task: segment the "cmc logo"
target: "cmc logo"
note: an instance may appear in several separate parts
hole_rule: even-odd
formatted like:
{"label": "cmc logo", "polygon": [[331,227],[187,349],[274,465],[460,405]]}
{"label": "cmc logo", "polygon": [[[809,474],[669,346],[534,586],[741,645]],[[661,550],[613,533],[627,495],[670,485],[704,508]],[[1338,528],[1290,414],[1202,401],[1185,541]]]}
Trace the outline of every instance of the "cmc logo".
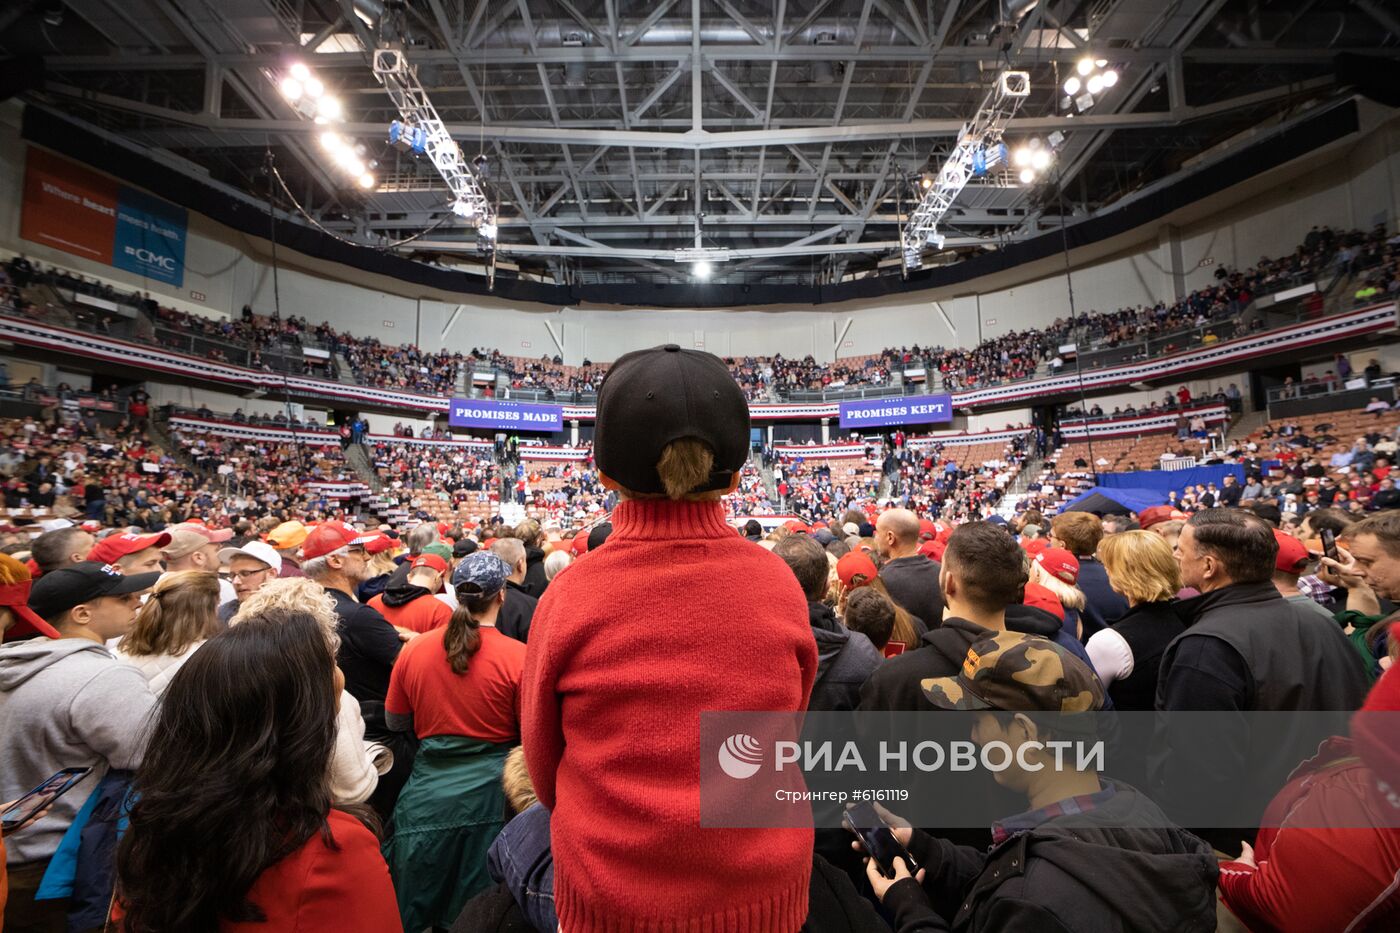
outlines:
{"label": "cmc logo", "polygon": [[726,775],[736,779],[747,779],[757,773],[762,763],[762,750],[758,741],[748,734],[737,734],[729,737],[722,745],[718,753],[719,765]]}
{"label": "cmc logo", "polygon": [[143,247],[134,247],[128,246],[124,248],[125,254],[134,257],[137,261],[147,265],[157,266],[168,272],[175,272],[176,262],[173,257],[157,254]]}

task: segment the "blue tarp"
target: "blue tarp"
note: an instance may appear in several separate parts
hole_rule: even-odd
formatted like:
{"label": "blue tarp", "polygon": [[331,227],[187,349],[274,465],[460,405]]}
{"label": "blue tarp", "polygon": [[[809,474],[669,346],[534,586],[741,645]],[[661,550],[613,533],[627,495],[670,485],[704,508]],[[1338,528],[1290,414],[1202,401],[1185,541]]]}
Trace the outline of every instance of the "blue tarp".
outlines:
{"label": "blue tarp", "polygon": [[1097,478],[1101,486],[1111,489],[1129,488],[1134,491],[1147,490],[1161,494],[1158,504],[1166,501],[1167,494],[1173,490],[1180,496],[1188,486],[1203,485],[1213,483],[1219,488],[1223,486],[1225,476],[1234,475],[1241,484],[1245,479],[1243,465],[1213,465],[1173,471],[1154,470],[1116,473],[1100,473]]}
{"label": "blue tarp", "polygon": [[1060,511],[1088,511],[1098,513],[1111,513],[1127,511],[1136,513],[1154,505],[1166,504],[1166,495],[1153,489],[1111,488],[1096,485],[1066,504]]}

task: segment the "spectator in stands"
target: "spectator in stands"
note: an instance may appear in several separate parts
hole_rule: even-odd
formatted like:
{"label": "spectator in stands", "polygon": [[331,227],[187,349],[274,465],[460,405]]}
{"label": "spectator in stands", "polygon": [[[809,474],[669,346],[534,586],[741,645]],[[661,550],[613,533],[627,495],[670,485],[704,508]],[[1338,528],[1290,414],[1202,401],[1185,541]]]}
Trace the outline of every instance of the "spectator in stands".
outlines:
{"label": "spectator in stands", "polygon": [[881,594],[895,607],[890,640],[898,646],[896,653],[916,645],[923,631],[915,623],[914,617],[895,601],[880,577],[870,555],[860,550],[854,550],[839,558],[836,565],[836,571],[841,590],[837,605],[837,614],[844,614],[850,596],[859,588],[869,588]]}
{"label": "spectator in stands", "polygon": [[545,554],[543,548],[544,538],[539,521],[527,520],[514,528],[512,535],[524,544],[526,567],[524,579],[520,585],[526,593],[537,599],[542,596],[548,584],[543,565]]}
{"label": "spectator in stands", "polygon": [[1061,548],[1047,548],[1036,554],[1029,562],[1029,584],[1045,587],[1060,604],[1063,615],[1063,629],[1068,636],[1082,640],[1081,627],[1081,614],[1086,606],[1086,596],[1076,585],[1080,572],[1080,563],[1068,550]]}
{"label": "spectator in stands", "polygon": [[1370,400],[1364,409],[1365,412],[1374,415],[1378,418],[1385,413],[1389,411],[1391,406],[1386,402],[1377,396],[1372,396]]}
{"label": "spectator in stands", "polygon": [[507,597],[498,627],[501,633],[523,643],[528,641],[529,633],[538,600],[527,591],[525,583],[527,572],[527,549],[523,542],[516,538],[498,538],[491,542],[490,550],[503,560],[510,569],[507,584]]}
{"label": "spectator in stands", "polygon": [[117,653],[120,658],[138,669],[146,679],[151,690],[157,697],[161,696],[176,673],[192,653],[223,628],[217,616],[220,592],[218,576],[197,569],[164,573],[137,615],[131,630],[118,642]]}
{"label": "spectator in stands", "polygon": [[1085,606],[1080,616],[1081,638],[1085,640],[1123,616],[1129,607],[1127,601],[1112,589],[1106,572],[1095,556],[1098,545],[1103,538],[1102,521],[1096,516],[1087,512],[1072,511],[1059,514],[1051,522],[1050,540],[1052,547],[1065,548],[1079,563],[1077,586],[1085,596]]}
{"label": "spectator in stands", "polygon": [[545,559],[544,565],[547,581],[552,582],[555,577],[572,563],[573,557],[570,552],[562,550],[553,550]]}
{"label": "spectator in stands", "polygon": [[278,573],[278,577],[298,577],[303,576],[298,552],[310,532],[302,522],[293,520],[279,524],[268,533],[265,540],[268,545],[278,552],[281,558]]}
{"label": "spectator in stands", "polygon": [[221,623],[227,623],[245,602],[271,580],[280,578],[281,565],[284,560],[281,553],[265,542],[253,540],[239,547],[221,549],[218,556],[221,564],[228,568],[228,574],[234,588],[235,600],[222,602],[216,612]]}
{"label": "spectator in stands", "polygon": [[1273,533],[1278,545],[1275,569],[1272,580],[1275,587],[1286,602],[1294,603],[1331,620],[1333,615],[1307,595],[1300,592],[1298,584],[1300,576],[1306,574],[1313,559],[1302,541],[1296,537],[1276,529]]}
{"label": "spectator in stands", "polygon": [[170,534],[162,532],[154,534],[141,534],[127,533],[110,535],[98,541],[88,554],[87,560],[114,566],[123,573],[134,575],[162,571],[162,549],[170,543]]}
{"label": "spectator in stands", "polygon": [[[843,620],[847,628],[853,632],[865,635],[877,650],[884,653],[891,641],[895,621],[896,607],[892,601],[872,587],[859,587],[847,597]],[[901,643],[896,654],[911,646]]]}
{"label": "spectator in stands", "polygon": [[31,547],[31,558],[38,567],[41,574],[50,573],[63,567],[81,563],[96,544],[96,538],[91,534],[77,525],[44,532],[34,540]]}
{"label": "spectator in stands", "polygon": [[414,634],[426,633],[447,625],[454,611],[445,602],[436,598],[450,572],[449,563],[436,553],[424,553],[407,562],[410,568],[404,584],[386,587],[385,591],[369,600],[367,605],[376,610],[407,639]]}
{"label": "spectator in stands", "polygon": [[[1217,508],[1193,515],[1182,532],[1176,550],[1184,584],[1204,594],[1182,602],[1180,612],[1188,628],[1169,645],[1162,661],[1155,706],[1160,710],[1260,711],[1281,710],[1345,710],[1359,708],[1366,689],[1365,671],[1339,628],[1305,608],[1285,602],[1271,582],[1279,550],[1271,526],[1251,513]],[[1291,747],[1307,741],[1301,729],[1262,748],[1249,741],[1219,744],[1208,761],[1198,759],[1200,744],[1180,740],[1181,720],[1171,720],[1159,737],[1162,744],[1161,768],[1154,778],[1169,804],[1184,792],[1238,802],[1238,812],[1258,817],[1263,801],[1239,797],[1245,787],[1270,778],[1281,784],[1289,772],[1312,749]],[[1222,848],[1236,845],[1238,834],[1213,835],[1212,842]]]}
{"label": "spectator in stands", "polygon": [[115,658],[104,644],[125,635],[133,625],[140,594],[155,584],[158,573],[124,575],[97,563],[82,563],[49,572],[32,585],[27,608],[58,635],[0,644],[0,794],[0,800],[15,800],[63,768],[92,768],[91,773],[51,806],[49,815],[6,843],[9,896],[3,919],[15,930],[64,930],[68,898],[35,901],[35,895],[63,836],[111,769],[131,769],[140,763],[150,714],[157,702],[140,672]]}
{"label": "spectator in stands", "polygon": [[1151,532],[1139,530],[1104,538],[1096,551],[1114,591],[1125,598],[1130,608],[1121,618],[1087,639],[1086,649],[1094,668],[1118,710],[1154,710],[1160,661],[1172,639],[1186,630],[1171,603],[1181,587],[1180,572],[1170,545],[1155,529],[1166,523],[1158,523]]}
{"label": "spectator in stands", "polygon": [[168,531],[172,541],[160,550],[165,572],[197,571],[215,575],[219,583],[220,603],[236,598],[232,585],[217,576],[220,565],[219,557],[220,545],[232,537],[232,529],[213,530],[201,524],[190,523],[171,526]]}
{"label": "spectator in stands", "polygon": [[448,625],[409,642],[394,669],[385,706],[389,728],[415,734],[420,742],[413,773],[398,800],[394,813],[395,833],[386,850],[391,872],[397,882],[400,913],[406,930],[451,926],[468,898],[491,885],[486,868],[487,849],[501,827],[504,802],[500,782],[505,755],[520,739],[519,692],[526,651],[523,644],[498,632],[495,627],[506,598],[507,564],[492,552],[477,552],[463,559],[451,577],[459,601]]}
{"label": "spectator in stands", "polygon": [[[718,358],[671,345],[625,355],[612,366],[599,392],[594,458],[607,486],[621,494],[607,543],[555,580],[538,607],[522,692],[522,730],[530,776],[540,801],[551,810],[557,914],[564,930],[579,931],[631,927],[661,915],[684,927],[725,926],[737,914],[758,919],[749,929],[776,932],[801,927],[812,868],[812,830],[699,828],[699,711],[720,708],[797,712],[806,707],[818,661],[801,588],[781,559],[742,539],[726,522],[721,496],[736,488],[749,451],[749,418],[743,393]],[[719,616],[745,619],[744,626],[714,625]],[[654,638],[656,619],[666,619],[666,638]]]}
{"label": "spectator in stands", "polygon": [[[192,656],[165,694],[148,758],[136,777],[137,800],[118,852],[118,904],[126,931],[233,929],[255,919],[268,929],[363,933],[401,930],[393,890],[375,832],[350,814],[333,807],[327,779],[335,740],[336,713],[343,680],[320,626],[306,614],[268,611],[218,635]],[[212,833],[221,841],[218,846],[206,845]]]}
{"label": "spectator in stands", "polygon": [[882,656],[868,638],[845,627],[830,607],[823,602],[827,594],[830,566],[826,552],[818,542],[806,534],[792,534],[774,545],[773,553],[784,560],[792,571],[807,598],[808,616],[818,652],[818,668],[807,709],[819,711],[853,710],[858,703],[860,687],[880,664]]}
{"label": "spectator in stands", "polygon": [[894,859],[894,878],[885,878],[871,859],[866,877],[901,931],[949,929],[946,914],[956,912],[958,929],[1215,931],[1217,862],[1206,842],[1172,825],[1148,797],[1127,784],[1101,779],[1096,772],[1060,766],[1044,747],[1061,723],[1025,715],[1029,712],[1075,713],[1102,709],[1103,689],[1088,664],[1048,641],[1000,631],[973,644],[953,673],[925,681],[925,692],[935,709],[979,710],[973,732],[974,742],[1003,742],[1014,764],[996,775],[999,784],[1024,793],[1031,809],[992,825],[993,848],[985,852],[903,826],[893,831],[925,871],[913,879],[902,859]]}
{"label": "spectator in stands", "polygon": [[940,587],[940,564],[919,552],[919,520],[915,513],[906,509],[887,509],[877,519],[874,537],[877,549],[882,558],[880,576],[893,599],[928,629],[936,627],[944,616],[944,603]]}

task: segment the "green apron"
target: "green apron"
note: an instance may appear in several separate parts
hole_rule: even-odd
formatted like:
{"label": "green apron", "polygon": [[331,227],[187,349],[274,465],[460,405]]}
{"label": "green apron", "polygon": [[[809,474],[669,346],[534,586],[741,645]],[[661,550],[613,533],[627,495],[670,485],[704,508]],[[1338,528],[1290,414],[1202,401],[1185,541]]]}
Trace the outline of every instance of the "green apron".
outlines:
{"label": "green apron", "polygon": [[434,736],[422,740],[410,775],[393,812],[393,835],[385,846],[385,857],[396,886],[398,904],[406,933],[418,933],[429,926],[451,927],[468,899],[492,885],[487,868],[487,851],[504,824],[504,794],[501,783],[504,759],[512,746],[457,736]]}

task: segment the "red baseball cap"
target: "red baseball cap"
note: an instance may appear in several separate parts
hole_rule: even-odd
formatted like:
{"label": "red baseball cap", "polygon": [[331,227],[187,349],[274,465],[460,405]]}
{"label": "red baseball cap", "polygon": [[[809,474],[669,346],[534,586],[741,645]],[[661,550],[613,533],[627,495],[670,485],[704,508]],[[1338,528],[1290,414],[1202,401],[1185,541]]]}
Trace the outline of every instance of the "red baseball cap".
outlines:
{"label": "red baseball cap", "polygon": [[1047,611],[1063,622],[1065,617],[1065,610],[1058,598],[1054,593],[1042,585],[1034,583],[1027,583],[1024,588],[1023,604],[1035,608]]}
{"label": "red baseball cap", "polygon": [[376,554],[390,550],[397,544],[397,540],[386,534],[381,532],[373,535],[364,545],[367,553]]}
{"label": "red baseball cap", "polygon": [[944,548],[936,538],[922,541],[918,549],[918,553],[938,561]]}
{"label": "red baseball cap", "polygon": [[[877,567],[868,555],[860,551],[852,551],[842,556],[837,562],[836,568],[838,577],[845,588],[851,588],[866,585],[878,575]],[[858,583],[853,582],[858,576],[863,578]]]}
{"label": "red baseball cap", "polygon": [[1034,558],[1049,548],[1049,543],[1047,539],[1043,537],[1023,539],[1020,541],[1021,547]]}
{"label": "red baseball cap", "polygon": [[585,530],[575,535],[570,546],[570,550],[574,553],[575,556],[579,556],[587,552],[589,532]]}
{"label": "red baseball cap", "polygon": [[306,538],[301,547],[301,558],[308,560],[318,558],[347,547],[368,545],[377,535],[361,533],[345,522],[330,520],[317,525]]}
{"label": "red baseball cap", "polygon": [[1273,533],[1278,545],[1278,550],[1276,560],[1276,569],[1284,573],[1297,574],[1302,573],[1304,566],[1311,560],[1311,556],[1305,544],[1297,538],[1275,529]]}
{"label": "red baseball cap", "polygon": [[440,574],[445,575],[448,571],[448,565],[442,558],[435,554],[422,554],[414,559],[411,565],[411,569],[417,569],[422,567],[426,567],[435,571]]}
{"label": "red baseball cap", "polygon": [[152,548],[163,548],[170,543],[172,535],[163,532],[145,535],[128,533],[117,535],[110,535],[98,541],[88,554],[86,560],[106,564],[115,564],[123,557]]}
{"label": "red baseball cap", "polygon": [[1052,576],[1070,585],[1076,585],[1080,567],[1079,562],[1068,550],[1060,548],[1047,548],[1035,556],[1034,560],[1046,571]]}
{"label": "red baseball cap", "polygon": [[800,521],[793,520],[786,523],[786,527],[793,533],[809,533],[811,530],[809,526]]}
{"label": "red baseball cap", "polygon": [[32,577],[25,564],[6,554],[0,554],[0,578],[14,581],[7,584],[0,584],[0,606],[11,610],[19,618],[7,633],[12,638],[24,636],[34,633],[50,638],[61,638],[60,634],[27,605],[32,584]]}
{"label": "red baseball cap", "polygon": [[1188,517],[1185,513],[1170,505],[1159,505],[1150,507],[1138,513],[1138,523],[1140,528],[1145,530],[1156,524],[1176,520],[1185,521]]}
{"label": "red baseball cap", "polygon": [[938,531],[937,525],[933,521],[926,519],[919,520],[919,535],[921,539],[928,540],[937,537]]}

